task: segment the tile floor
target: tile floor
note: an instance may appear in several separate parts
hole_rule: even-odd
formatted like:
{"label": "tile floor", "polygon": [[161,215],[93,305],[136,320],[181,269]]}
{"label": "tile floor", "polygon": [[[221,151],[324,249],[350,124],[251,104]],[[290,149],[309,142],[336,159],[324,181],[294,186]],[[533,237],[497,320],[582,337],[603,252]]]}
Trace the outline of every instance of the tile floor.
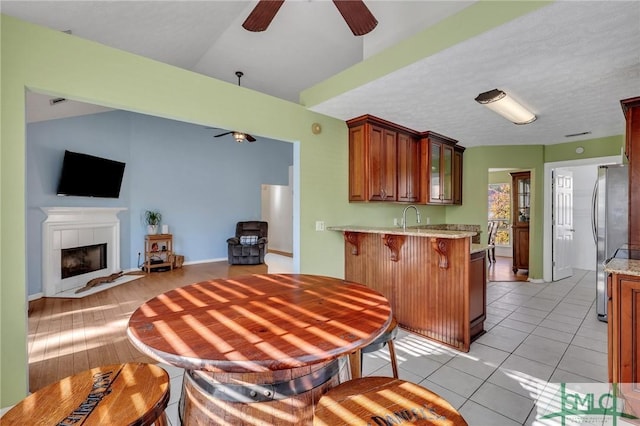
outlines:
{"label": "tile floor", "polygon": [[[558,411],[559,403],[558,390],[561,382],[576,384],[607,382],[607,325],[597,320],[595,309],[595,272],[574,269],[574,277],[553,283],[505,282],[489,282],[487,289],[487,318],[485,324],[486,333],[473,343],[469,353],[461,353],[402,330],[397,334],[396,347],[401,379],[417,383],[439,394],[459,410],[470,426],[549,425],[563,424],[561,418],[539,419],[541,415]],[[364,355],[363,374],[392,376],[387,350]],[[182,376],[180,369],[164,365],[172,377],[171,398],[167,413],[172,426],[178,425],[178,405]],[[579,424],[610,424],[602,418],[578,419]],[[618,425],[625,424],[618,418]]]}

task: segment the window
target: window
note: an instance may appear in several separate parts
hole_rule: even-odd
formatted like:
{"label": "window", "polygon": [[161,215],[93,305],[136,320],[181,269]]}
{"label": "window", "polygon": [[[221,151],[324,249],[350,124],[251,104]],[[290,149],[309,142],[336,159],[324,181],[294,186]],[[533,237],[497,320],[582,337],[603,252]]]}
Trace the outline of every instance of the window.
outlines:
{"label": "window", "polygon": [[500,183],[496,184],[488,184],[488,221],[499,221],[499,226],[496,235],[496,245],[510,245],[510,220],[511,214],[510,210],[511,206],[511,185],[508,183]]}

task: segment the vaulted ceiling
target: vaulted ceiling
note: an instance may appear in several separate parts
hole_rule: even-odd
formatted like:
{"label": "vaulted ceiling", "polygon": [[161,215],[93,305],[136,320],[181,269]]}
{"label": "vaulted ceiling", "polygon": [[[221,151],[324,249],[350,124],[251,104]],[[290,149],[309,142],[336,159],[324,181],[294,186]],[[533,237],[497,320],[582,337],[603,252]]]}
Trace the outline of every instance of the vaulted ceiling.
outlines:
{"label": "vaulted ceiling", "polygon": [[[347,88],[307,107],[342,120],[369,113],[419,131],[432,130],[457,139],[465,146],[511,144],[546,144],[623,134],[624,121],[618,100],[640,95],[640,1],[557,1],[544,5],[524,15],[373,79],[357,80]],[[408,38],[419,36],[426,29],[448,24],[456,14],[471,11],[476,2],[448,1],[364,1],[380,23],[371,33],[358,38],[353,35],[332,2],[287,0],[266,31],[254,33],[244,30],[241,25],[255,5],[256,1],[1,1],[2,13],[124,50],[236,84],[235,70],[243,70],[242,86],[297,103],[301,93],[364,61],[371,63],[377,55]],[[516,126],[473,101],[478,94],[495,88],[503,89],[537,114],[538,120],[528,125]],[[588,134],[571,138],[564,136],[584,132]]]}

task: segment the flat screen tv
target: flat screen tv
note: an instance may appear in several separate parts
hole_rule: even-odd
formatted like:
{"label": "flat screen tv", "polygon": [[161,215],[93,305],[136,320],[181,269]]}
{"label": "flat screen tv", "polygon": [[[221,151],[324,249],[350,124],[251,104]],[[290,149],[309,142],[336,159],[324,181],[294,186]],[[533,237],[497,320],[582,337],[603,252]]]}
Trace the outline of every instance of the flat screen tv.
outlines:
{"label": "flat screen tv", "polygon": [[118,198],[120,190],[125,167],[125,163],[81,153],[74,152],[66,150],[64,157],[60,178],[57,189],[57,195],[66,196],[78,196],[112,198]]}

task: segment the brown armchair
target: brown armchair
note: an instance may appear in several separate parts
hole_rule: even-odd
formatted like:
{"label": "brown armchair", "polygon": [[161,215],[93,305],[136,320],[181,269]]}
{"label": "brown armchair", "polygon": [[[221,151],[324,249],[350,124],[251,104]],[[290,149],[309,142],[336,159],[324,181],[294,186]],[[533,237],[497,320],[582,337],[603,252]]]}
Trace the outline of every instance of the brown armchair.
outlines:
{"label": "brown armchair", "polygon": [[245,221],[236,223],[236,228],[235,237],[227,239],[228,247],[228,263],[233,265],[238,264],[252,265],[264,263],[264,257],[266,252],[268,231],[268,223],[259,221]]}

